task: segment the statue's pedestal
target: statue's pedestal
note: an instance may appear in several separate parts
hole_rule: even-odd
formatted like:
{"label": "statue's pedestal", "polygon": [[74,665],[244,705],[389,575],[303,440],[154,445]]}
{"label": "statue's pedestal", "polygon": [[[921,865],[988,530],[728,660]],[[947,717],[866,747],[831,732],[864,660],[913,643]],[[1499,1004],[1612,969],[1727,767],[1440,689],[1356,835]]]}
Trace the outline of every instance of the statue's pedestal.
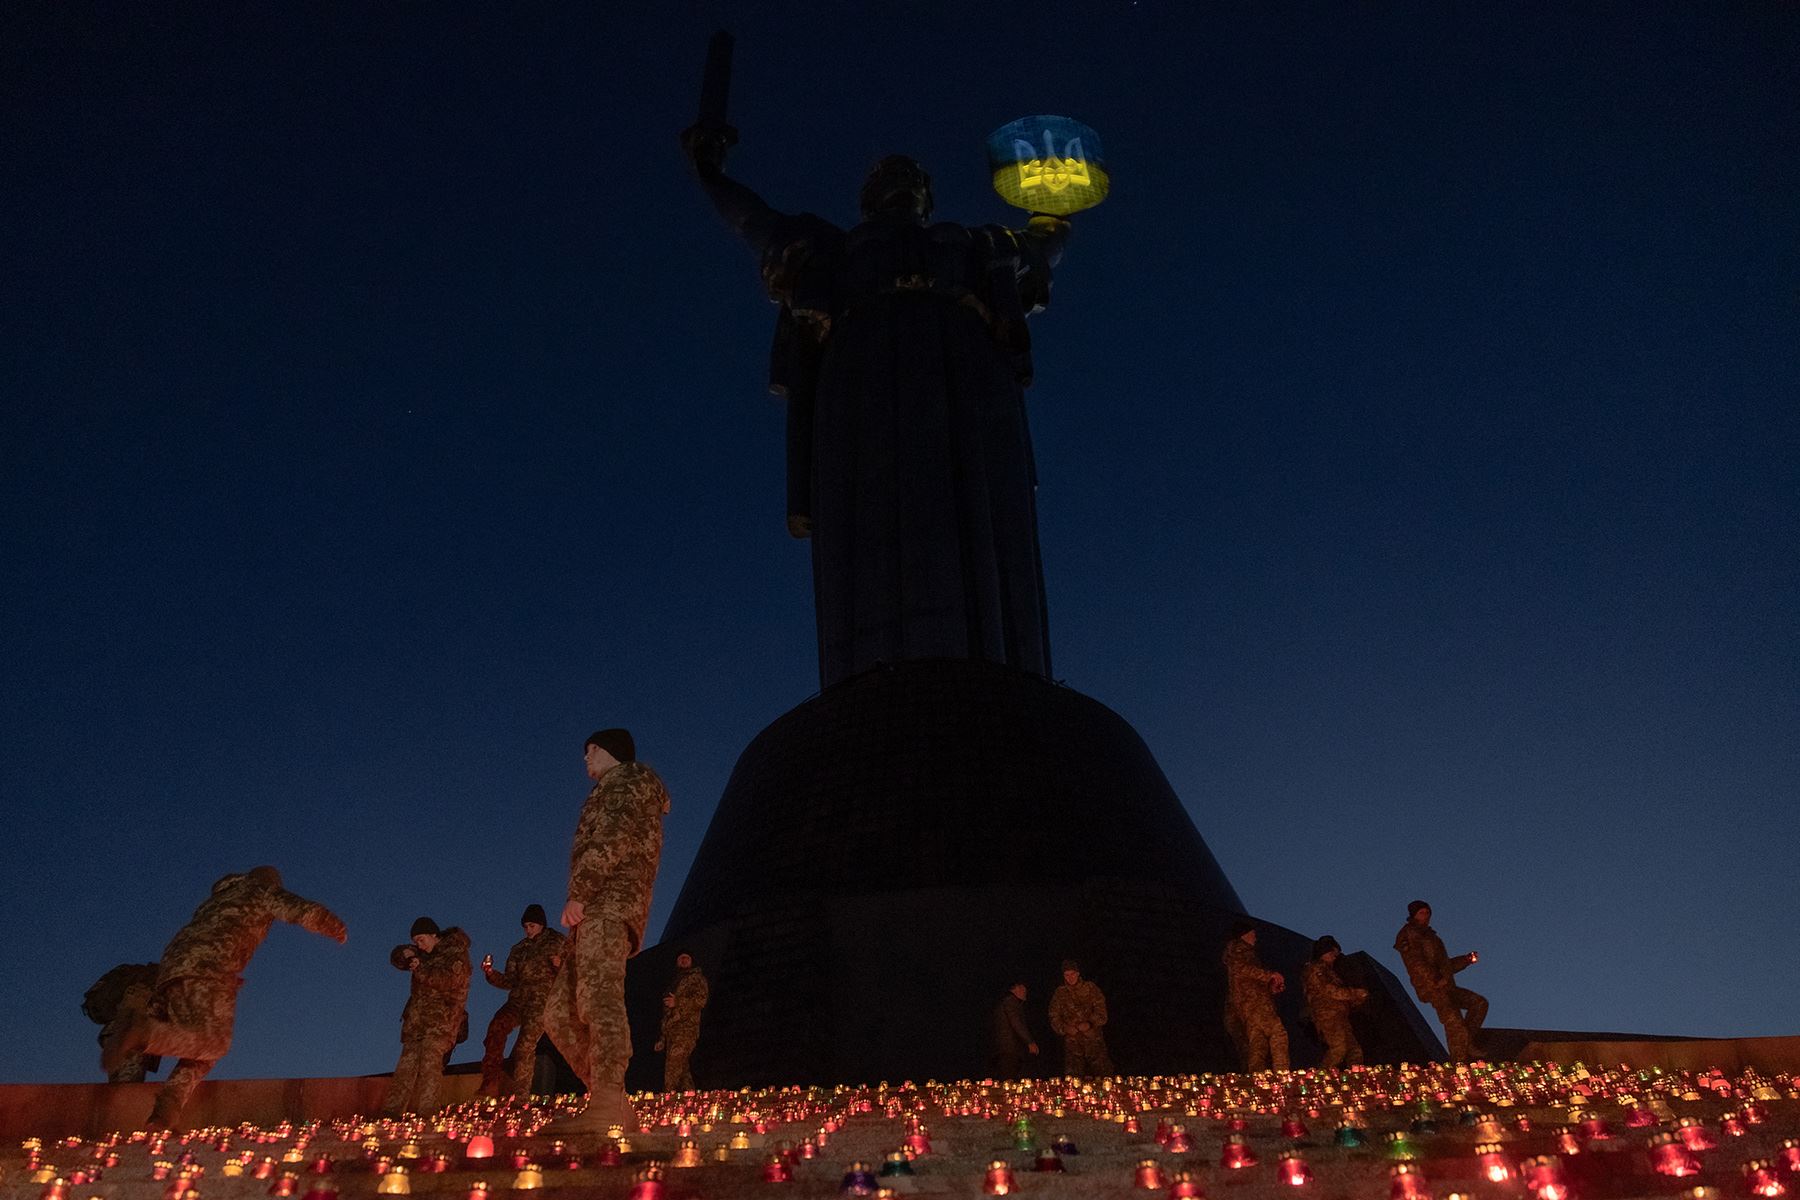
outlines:
{"label": "statue's pedestal", "polygon": [[[1064,957],[1076,957],[1109,998],[1109,1041],[1120,1070],[1148,1072],[1224,1068],[1232,1063],[1221,1014],[1224,985],[1218,954],[1240,901],[1142,740],[1121,717],[1092,699],[1023,672],[973,660],[926,660],[872,671],[830,688],[777,720],[754,740],[738,761],[660,944],[633,960],[628,986],[635,1043],[633,1086],[660,1086],[660,1058],[649,1053],[675,953],[691,951],[713,983],[693,1066],[706,1086],[968,1076],[986,1068],[991,1010],[1014,977],[1027,980],[1044,1073],[1060,1073],[1060,1046],[1041,1019]],[[1351,955],[1342,974],[1378,992],[1358,1026],[1371,1056],[1426,1058],[1436,1047],[1420,1016],[1384,969]],[[1295,985],[1281,998],[1300,1062],[1306,1061],[1297,974],[1310,940],[1270,925],[1258,943],[1265,961],[1289,974]]]}

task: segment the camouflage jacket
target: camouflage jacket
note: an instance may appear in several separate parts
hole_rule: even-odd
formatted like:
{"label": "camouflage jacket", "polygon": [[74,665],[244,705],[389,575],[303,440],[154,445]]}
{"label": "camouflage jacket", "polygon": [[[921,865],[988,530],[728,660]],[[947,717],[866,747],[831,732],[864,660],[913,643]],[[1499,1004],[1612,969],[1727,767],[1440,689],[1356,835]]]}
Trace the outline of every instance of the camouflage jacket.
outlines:
{"label": "camouflage jacket", "polygon": [[419,964],[411,973],[411,992],[402,1016],[402,1040],[448,1036],[454,1039],[466,1017],[466,1001],[472,970],[469,953],[470,939],[460,928],[444,929],[436,946],[431,952],[422,954]]}
{"label": "camouflage jacket", "polygon": [[572,850],[568,897],[585,905],[584,919],[603,918],[620,922],[628,930],[633,955],[642,945],[663,838],[662,818],[669,808],[669,796],[660,778],[647,765],[632,762],[613,767],[593,786],[581,812]]}
{"label": "camouflage jacket", "polygon": [[266,883],[248,874],[230,874],[215,882],[210,895],[166,947],[161,958],[157,980],[158,989],[176,980],[195,977],[235,977],[245,968],[276,919],[289,922],[323,936],[342,938],[344,923],[322,905]]}
{"label": "camouflage jacket", "polygon": [[1322,1018],[1346,1014],[1349,1008],[1362,1002],[1364,994],[1361,990],[1343,985],[1332,964],[1323,960],[1311,960],[1304,969],[1303,984],[1307,1005],[1315,1022]]}
{"label": "camouflage jacket", "polygon": [[528,1005],[547,996],[558,968],[558,962],[566,947],[566,939],[560,932],[545,927],[535,938],[522,938],[509,951],[503,972],[483,971],[487,982],[499,988],[511,991],[513,1002]]}
{"label": "camouflage jacket", "polygon": [[699,967],[692,967],[678,972],[670,990],[674,998],[674,1006],[663,1009],[662,1034],[665,1039],[696,1035],[701,1021],[701,1015],[709,996],[709,984]]}
{"label": "camouflage jacket", "polygon": [[154,986],[158,973],[158,963],[144,964],[121,964],[108,971],[87,990],[82,1003],[82,1012],[93,1022],[104,1026],[113,1021],[129,995],[140,1005]]}
{"label": "camouflage jacket", "polygon": [[1073,985],[1065,983],[1058,986],[1049,1004],[1048,1016],[1051,1027],[1058,1035],[1066,1038],[1081,1033],[1074,1027],[1084,1022],[1094,1027],[1087,1033],[1097,1033],[1107,1023],[1107,1011],[1104,995],[1092,980],[1082,979]]}
{"label": "camouflage jacket", "polygon": [[1227,943],[1221,958],[1227,974],[1229,1004],[1245,1019],[1252,1013],[1273,1013],[1272,984],[1276,973],[1262,965],[1254,947],[1240,938],[1232,938]]}
{"label": "camouflage jacket", "polygon": [[1394,945],[1400,954],[1415,992],[1420,999],[1428,1001],[1453,986],[1455,974],[1468,966],[1471,960],[1468,955],[1450,958],[1441,939],[1430,926],[1422,926],[1409,920],[1398,932]]}

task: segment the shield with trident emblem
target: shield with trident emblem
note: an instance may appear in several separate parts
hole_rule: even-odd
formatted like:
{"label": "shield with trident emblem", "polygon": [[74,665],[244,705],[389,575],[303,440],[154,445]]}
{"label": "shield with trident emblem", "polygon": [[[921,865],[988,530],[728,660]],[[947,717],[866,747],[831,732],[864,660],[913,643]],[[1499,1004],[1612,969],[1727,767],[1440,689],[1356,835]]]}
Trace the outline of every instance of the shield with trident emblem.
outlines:
{"label": "shield with trident emblem", "polygon": [[1097,205],[1108,195],[1110,181],[1096,132],[1067,117],[1044,115],[1015,120],[992,133],[986,143],[994,190],[1011,205],[1032,212],[1063,216]]}

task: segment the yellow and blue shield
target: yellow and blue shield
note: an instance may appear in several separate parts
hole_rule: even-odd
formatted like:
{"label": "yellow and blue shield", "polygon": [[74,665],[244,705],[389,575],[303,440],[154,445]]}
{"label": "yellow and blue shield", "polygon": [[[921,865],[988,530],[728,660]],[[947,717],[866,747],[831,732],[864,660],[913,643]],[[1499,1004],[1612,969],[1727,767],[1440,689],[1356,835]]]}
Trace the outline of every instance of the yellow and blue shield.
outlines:
{"label": "yellow and blue shield", "polygon": [[1098,205],[1108,194],[1110,183],[1098,135],[1092,129],[1065,116],[1043,115],[1017,119],[992,133],[986,143],[994,190],[1010,205],[1033,212],[1063,216]]}

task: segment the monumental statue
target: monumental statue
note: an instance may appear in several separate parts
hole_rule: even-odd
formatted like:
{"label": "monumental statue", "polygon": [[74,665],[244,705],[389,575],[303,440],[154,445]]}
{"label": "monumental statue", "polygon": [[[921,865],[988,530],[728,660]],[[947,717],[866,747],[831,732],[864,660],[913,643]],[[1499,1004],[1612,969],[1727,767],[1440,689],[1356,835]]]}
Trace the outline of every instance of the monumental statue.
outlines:
{"label": "monumental statue", "polygon": [[[934,221],[930,176],[911,158],[883,157],[863,180],[856,222],[777,212],[724,168],[738,135],[726,120],[731,40],[719,34],[710,50],[699,119],[680,139],[705,196],[756,255],[769,296],[779,304],[768,382],[787,404],[788,532],[811,540],[821,691],[767,726],[740,755],[667,923],[662,944],[633,959],[626,984],[634,1038],[645,1062],[659,1021],[662,985],[682,951],[714,964],[707,1036],[691,1063],[700,1087],[954,1075],[980,1070],[988,1048],[979,1034],[996,990],[1017,983],[1048,997],[1063,959],[1074,957],[1108,997],[1107,1042],[1121,1068],[1164,1071],[1226,1065],[1218,945],[1245,908],[1143,740],[1117,712],[1052,679],[1025,392],[1033,377],[1027,319],[1046,305],[1074,211],[1097,204],[1111,184],[1094,132],[1064,117],[1025,118],[988,139],[988,166],[1000,196],[1031,214],[1023,227]],[[1380,1028],[1358,1029],[1371,1053],[1418,1058],[1431,1044],[1418,1013],[1373,962],[1355,955],[1340,965],[1351,984],[1401,998],[1367,1006]],[[1268,960],[1297,975],[1312,939],[1260,922]],[[1185,997],[1188,1019],[1169,1021],[1169,999]]]}

